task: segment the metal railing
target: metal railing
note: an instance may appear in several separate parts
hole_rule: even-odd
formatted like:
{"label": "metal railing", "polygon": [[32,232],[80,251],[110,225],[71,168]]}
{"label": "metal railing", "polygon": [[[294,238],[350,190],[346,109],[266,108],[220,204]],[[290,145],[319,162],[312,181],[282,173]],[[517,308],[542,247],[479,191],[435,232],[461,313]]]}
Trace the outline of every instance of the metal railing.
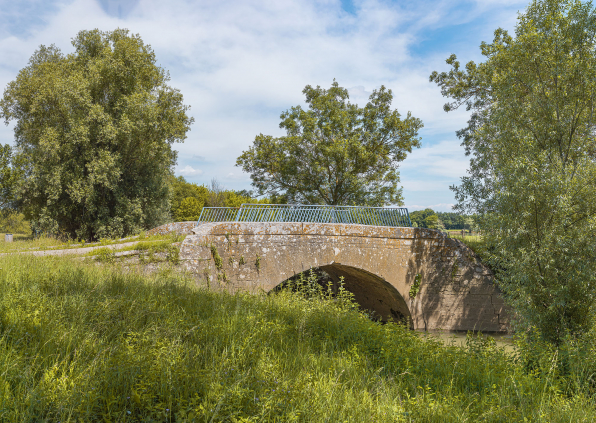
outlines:
{"label": "metal railing", "polygon": [[397,227],[412,227],[407,208],[394,208],[343,206],[313,205],[260,204],[244,203],[239,208],[223,207],[204,207],[197,223],[214,222],[281,222],[342,223]]}

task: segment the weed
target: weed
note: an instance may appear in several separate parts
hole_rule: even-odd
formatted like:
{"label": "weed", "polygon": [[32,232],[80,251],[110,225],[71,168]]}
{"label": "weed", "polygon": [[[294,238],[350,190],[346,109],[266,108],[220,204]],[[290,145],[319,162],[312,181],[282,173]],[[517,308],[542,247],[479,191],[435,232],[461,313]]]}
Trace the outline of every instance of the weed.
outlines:
{"label": "weed", "polygon": [[203,270],[203,275],[206,282],[208,289],[210,287],[211,273],[209,268],[207,267],[206,266]]}
{"label": "weed", "polygon": [[261,262],[261,258],[257,253],[256,257],[255,264],[257,271],[258,272],[260,272]]}
{"label": "weed", "polygon": [[421,274],[416,274],[414,281],[409,291],[409,297],[413,299],[416,298],[417,295],[420,289],[421,279]]}
{"label": "weed", "polygon": [[180,251],[178,247],[171,245],[166,254],[166,260],[171,263],[177,266],[180,262],[180,257],[179,253]]}
{"label": "weed", "polygon": [[246,263],[244,258],[243,255],[241,255],[239,261],[239,265],[244,265]]}
{"label": "weed", "polygon": [[114,262],[116,258],[115,253],[112,249],[106,247],[102,247],[102,248],[97,249],[92,252],[95,256],[95,260],[99,262],[106,263],[112,263]]}
{"label": "weed", "polygon": [[222,259],[217,250],[217,247],[211,243],[210,248],[211,252],[215,265],[218,270],[221,270],[223,267],[223,263]]}
{"label": "weed", "polygon": [[456,277],[457,273],[459,269],[459,263],[457,259],[456,259],[453,265],[451,272],[451,279],[454,281]]}

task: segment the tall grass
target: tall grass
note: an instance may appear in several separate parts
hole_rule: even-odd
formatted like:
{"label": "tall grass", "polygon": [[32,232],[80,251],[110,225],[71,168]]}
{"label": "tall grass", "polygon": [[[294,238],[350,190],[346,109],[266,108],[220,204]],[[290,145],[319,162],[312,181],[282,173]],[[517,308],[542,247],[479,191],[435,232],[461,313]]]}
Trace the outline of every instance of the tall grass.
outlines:
{"label": "tall grass", "polygon": [[549,369],[548,359],[532,370],[488,341],[470,339],[466,348],[447,346],[436,340],[425,339],[399,325],[374,323],[345,302],[288,292],[271,295],[232,294],[196,289],[191,281],[167,272],[150,278],[111,267],[58,258],[0,257],[0,422],[77,422],[81,421],[144,422],[457,422],[469,421],[502,422],[520,421],[567,422],[595,421],[596,410],[583,380],[574,388]]}
{"label": "tall grass", "polygon": [[36,238],[32,235],[22,234],[13,234],[13,242],[5,242],[5,234],[0,232],[0,254],[3,253],[36,249],[45,249],[50,247],[63,246],[68,246],[68,244],[55,238],[51,237],[41,236]]}
{"label": "tall grass", "polygon": [[13,242],[5,242],[5,234],[0,233],[0,254],[7,253],[21,252],[35,250],[64,249],[71,249],[95,246],[106,246],[120,244],[130,242],[139,239],[143,240],[130,247],[121,248],[114,251],[124,251],[134,249],[144,250],[143,251],[152,249],[157,250],[165,248],[173,243],[180,242],[186,237],[184,235],[168,234],[158,234],[147,236],[143,233],[137,236],[121,239],[103,239],[97,242],[87,243],[83,241],[70,240],[66,241],[55,238],[56,237],[44,236],[34,237],[33,235],[13,234]]}

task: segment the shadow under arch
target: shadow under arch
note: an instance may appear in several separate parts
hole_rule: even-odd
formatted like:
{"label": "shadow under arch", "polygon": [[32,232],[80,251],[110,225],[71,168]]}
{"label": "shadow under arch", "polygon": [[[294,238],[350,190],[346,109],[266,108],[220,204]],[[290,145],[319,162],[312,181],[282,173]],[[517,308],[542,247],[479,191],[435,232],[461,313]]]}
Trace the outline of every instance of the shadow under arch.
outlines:
{"label": "shadow under arch", "polygon": [[[382,321],[407,322],[408,326],[413,330],[413,322],[410,311],[404,299],[397,289],[382,278],[372,273],[362,269],[337,263],[335,263],[311,269],[319,275],[319,283],[326,287],[328,281],[332,281],[332,288],[335,294],[343,277],[344,288],[352,293],[357,304],[369,313],[373,319]],[[299,275],[295,275],[277,286],[274,291],[281,289]],[[309,271],[304,272],[307,276]]]}

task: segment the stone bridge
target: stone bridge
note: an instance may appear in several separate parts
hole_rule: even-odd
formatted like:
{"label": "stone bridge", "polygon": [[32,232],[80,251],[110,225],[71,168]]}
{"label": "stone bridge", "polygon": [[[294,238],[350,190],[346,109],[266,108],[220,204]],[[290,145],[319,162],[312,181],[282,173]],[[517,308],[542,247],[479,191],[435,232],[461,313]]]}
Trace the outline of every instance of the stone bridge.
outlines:
{"label": "stone bridge", "polygon": [[327,274],[335,288],[342,276],[346,288],[353,293],[360,306],[372,312],[381,320],[408,318],[413,329],[424,330],[503,332],[508,328],[507,312],[498,288],[493,284],[491,272],[468,247],[458,240],[449,238],[437,231],[420,228],[402,228],[330,223],[273,223],[222,222],[202,224],[192,230],[193,234],[186,237],[181,246],[180,258],[201,283],[213,288],[270,292],[295,275],[316,267]]}

